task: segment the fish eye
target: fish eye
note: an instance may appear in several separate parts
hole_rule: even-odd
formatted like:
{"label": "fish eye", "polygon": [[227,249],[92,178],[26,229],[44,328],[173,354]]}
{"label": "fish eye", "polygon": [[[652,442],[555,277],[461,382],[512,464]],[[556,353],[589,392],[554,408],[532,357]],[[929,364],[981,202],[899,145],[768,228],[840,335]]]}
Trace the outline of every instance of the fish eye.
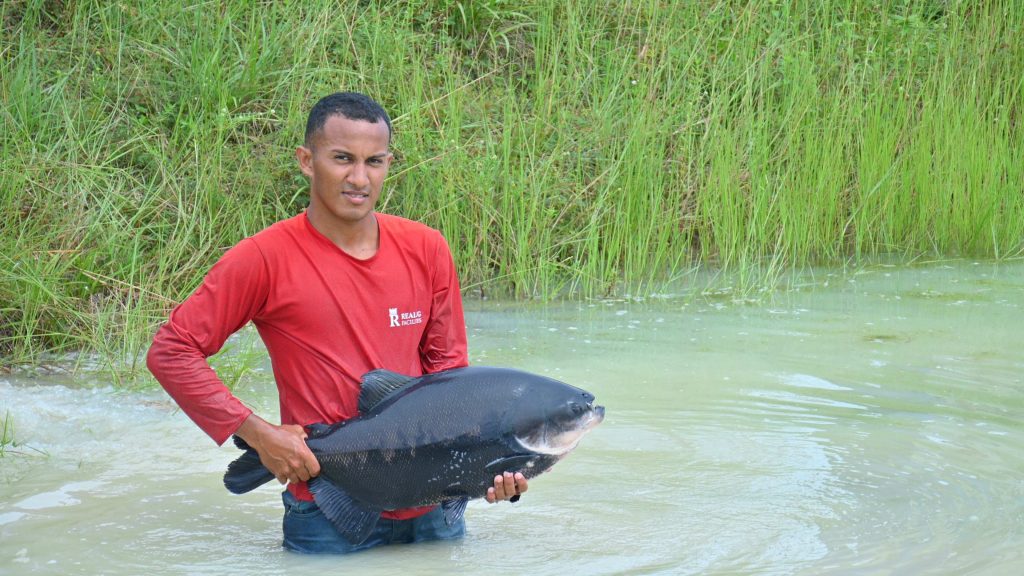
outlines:
{"label": "fish eye", "polygon": [[584,407],[577,402],[570,403],[572,414],[579,415],[584,412]]}

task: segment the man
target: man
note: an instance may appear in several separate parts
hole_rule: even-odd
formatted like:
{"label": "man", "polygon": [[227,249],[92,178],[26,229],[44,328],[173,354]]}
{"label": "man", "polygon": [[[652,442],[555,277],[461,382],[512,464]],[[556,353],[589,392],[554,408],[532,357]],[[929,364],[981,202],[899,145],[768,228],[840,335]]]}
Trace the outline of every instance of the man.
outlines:
{"label": "man", "polygon": [[[263,464],[287,487],[285,492],[284,547],[307,553],[343,553],[392,542],[458,538],[464,533],[464,523],[448,526],[439,507],[384,512],[374,533],[359,546],[351,546],[319,512],[305,483],[319,473],[319,465],[305,443],[304,425],[335,422],[356,416],[361,375],[378,367],[414,376],[468,365],[467,346],[459,284],[450,250],[439,232],[415,222],[374,211],[393,156],[390,151],[391,123],[385,111],[369,97],[356,93],[335,93],[320,100],[309,113],[304,144],[295,151],[300,169],[310,180],[310,204],[304,213],[277,223],[231,248],[211,269],[199,288],[172,312],[167,323],[157,333],[147,358],[148,368],[189,417],[220,445],[235,433],[257,451]],[[278,389],[282,425],[269,423],[244,406],[220,381],[205,359],[219,350],[226,339],[251,320],[268,348]],[[485,497],[489,503],[509,499],[528,489],[524,476],[499,475]]]}

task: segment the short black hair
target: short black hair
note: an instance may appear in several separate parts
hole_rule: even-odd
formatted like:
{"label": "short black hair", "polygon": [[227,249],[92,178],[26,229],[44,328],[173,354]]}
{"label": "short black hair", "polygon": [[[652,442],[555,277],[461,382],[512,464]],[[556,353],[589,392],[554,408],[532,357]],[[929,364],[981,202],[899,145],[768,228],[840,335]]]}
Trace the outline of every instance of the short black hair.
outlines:
{"label": "short black hair", "polygon": [[367,121],[373,123],[383,120],[387,126],[390,140],[392,132],[391,120],[381,105],[365,94],[354,92],[337,92],[321,98],[313,107],[308,116],[305,133],[305,145],[309,146],[315,134],[323,128],[328,118],[337,115],[353,120]]}

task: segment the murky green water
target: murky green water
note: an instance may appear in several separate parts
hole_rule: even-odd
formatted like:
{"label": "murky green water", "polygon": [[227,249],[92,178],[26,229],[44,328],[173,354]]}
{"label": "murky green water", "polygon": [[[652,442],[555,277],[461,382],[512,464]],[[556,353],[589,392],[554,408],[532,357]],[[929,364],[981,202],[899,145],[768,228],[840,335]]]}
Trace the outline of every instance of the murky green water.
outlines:
{"label": "murky green water", "polygon": [[[220,485],[221,472],[237,451],[216,447],[160,394],[67,387],[62,379],[0,377],[0,415],[9,410],[19,440],[48,455],[8,456],[0,461],[0,574],[259,574],[296,573],[537,574],[1024,574],[1024,264],[978,264],[959,262],[913,268],[874,268],[850,277],[820,275],[804,287],[759,304],[687,297],[546,306],[467,302],[473,363],[513,366],[554,376],[588,389],[607,407],[607,418],[568,459],[534,482],[519,505],[472,503],[467,517],[470,533],[463,542],[392,547],[343,558],[302,558],[279,550],[279,490],[269,486],[247,496],[231,496]],[[264,373],[241,394],[261,411],[272,414],[276,401]]]}

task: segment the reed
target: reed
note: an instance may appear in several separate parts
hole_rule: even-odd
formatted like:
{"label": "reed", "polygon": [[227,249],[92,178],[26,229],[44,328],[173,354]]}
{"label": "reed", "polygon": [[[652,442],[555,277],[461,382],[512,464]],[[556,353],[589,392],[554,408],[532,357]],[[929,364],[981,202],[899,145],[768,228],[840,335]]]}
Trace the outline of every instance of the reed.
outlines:
{"label": "reed", "polygon": [[10,453],[14,453],[13,449],[16,445],[14,434],[14,425],[9,411],[6,411],[3,418],[0,421],[0,459]]}
{"label": "reed", "polygon": [[292,160],[309,106],[323,94],[344,88],[365,91],[379,98],[395,119],[395,162],[381,208],[440,228],[451,243],[467,294],[535,299],[656,292],[671,282],[721,282],[749,294],[773,288],[788,271],[894,255],[909,261],[926,254],[1012,259],[1024,255],[1024,133],[1020,121],[1024,96],[1024,1],[923,0],[662,2],[654,0],[563,2],[420,0],[364,2],[52,2],[25,0],[0,4],[0,227],[0,363],[8,367],[78,350],[127,386],[142,369],[138,361],[154,328],[230,244],[304,208],[307,189]]}

